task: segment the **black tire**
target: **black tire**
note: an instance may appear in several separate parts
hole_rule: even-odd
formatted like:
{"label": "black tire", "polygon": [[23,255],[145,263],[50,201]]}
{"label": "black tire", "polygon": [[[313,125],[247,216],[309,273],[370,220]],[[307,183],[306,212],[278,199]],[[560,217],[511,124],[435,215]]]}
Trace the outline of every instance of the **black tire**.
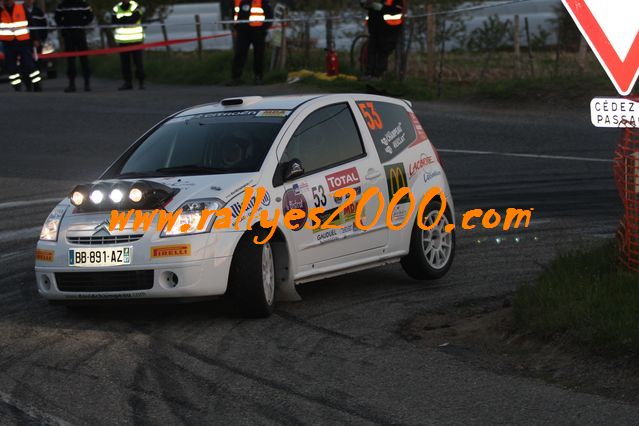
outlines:
{"label": "black tire", "polygon": [[[446,259],[442,253],[441,261],[441,265],[428,259],[424,246],[424,232],[418,225],[416,220],[411,233],[411,237],[409,253],[401,259],[401,264],[405,272],[411,277],[418,280],[434,280],[442,277],[447,273],[451,266],[454,258],[455,250],[455,231],[444,234],[444,238],[440,239],[441,234],[436,228],[430,232],[432,244],[439,244],[438,247],[445,251],[444,241],[447,241],[450,246],[450,251]],[[440,202],[430,202],[424,213],[424,218],[426,218],[434,212],[437,213],[441,207]],[[439,225],[443,227],[447,223],[452,224],[453,220],[450,210],[446,208]],[[450,240],[445,236],[450,234]],[[436,255],[429,251],[429,255]],[[435,249],[431,245],[431,250]]]}
{"label": "black tire", "polygon": [[[265,236],[261,233],[248,233],[239,241],[232,260],[229,278],[229,292],[240,310],[244,316],[254,318],[268,317],[273,312],[275,297],[275,291],[274,260],[271,247],[268,242],[263,245],[254,244],[253,239],[258,234],[261,240]],[[270,286],[264,284],[263,261],[266,254],[265,249],[270,252],[271,275]],[[270,292],[265,289],[271,288]]]}

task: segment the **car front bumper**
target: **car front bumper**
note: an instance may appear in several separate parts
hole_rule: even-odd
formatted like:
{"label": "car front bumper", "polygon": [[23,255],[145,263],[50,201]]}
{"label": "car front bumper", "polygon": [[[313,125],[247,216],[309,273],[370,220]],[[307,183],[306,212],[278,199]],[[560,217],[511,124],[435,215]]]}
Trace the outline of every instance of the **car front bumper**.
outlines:
{"label": "car front bumper", "polygon": [[[188,298],[222,295],[226,292],[233,251],[242,234],[237,232],[203,234],[181,237],[161,238],[157,235],[145,237],[133,243],[111,245],[107,247],[130,246],[132,251],[131,264],[122,266],[76,267],[68,265],[68,252],[70,248],[82,248],[93,247],[98,249],[105,246],[70,245],[63,236],[55,243],[39,241],[37,250],[53,253],[51,260],[37,259],[35,269],[38,292],[44,297],[50,300],[94,300]],[[150,253],[154,247],[161,247],[167,245],[188,245],[191,251],[188,256],[154,258]],[[68,282],[71,277],[76,284],[79,276],[82,289],[70,289]],[[115,283],[118,289],[105,288]]]}

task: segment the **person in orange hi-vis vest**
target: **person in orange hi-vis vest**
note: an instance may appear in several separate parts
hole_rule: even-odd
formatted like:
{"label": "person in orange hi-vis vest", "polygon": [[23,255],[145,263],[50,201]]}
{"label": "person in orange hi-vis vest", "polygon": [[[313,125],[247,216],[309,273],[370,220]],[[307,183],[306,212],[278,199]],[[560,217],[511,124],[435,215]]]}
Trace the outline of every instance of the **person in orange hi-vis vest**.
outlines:
{"label": "person in orange hi-vis vest", "polygon": [[250,46],[253,45],[254,54],[253,67],[255,84],[262,84],[266,35],[268,30],[272,24],[273,12],[268,0],[235,0],[234,5],[234,21],[239,21],[233,25],[235,40],[235,49],[232,67],[232,76],[231,85],[241,84],[241,77]]}
{"label": "person in orange hi-vis vest", "polygon": [[387,69],[388,58],[395,49],[404,23],[405,4],[405,0],[360,0],[361,6],[368,10],[367,23],[369,35],[368,50],[368,56],[366,78],[371,79],[378,79]]}
{"label": "person in orange hi-vis vest", "polygon": [[[21,91],[22,82],[21,70],[26,79],[25,85],[28,91],[32,89],[38,92],[42,90],[41,83],[42,78],[34,60],[31,42],[30,32],[28,26],[29,17],[25,9],[22,4],[16,4],[14,0],[3,0],[0,12],[0,40],[2,44],[5,57],[5,65],[9,73],[9,81],[16,91]],[[21,71],[18,66],[18,58],[20,62]]]}

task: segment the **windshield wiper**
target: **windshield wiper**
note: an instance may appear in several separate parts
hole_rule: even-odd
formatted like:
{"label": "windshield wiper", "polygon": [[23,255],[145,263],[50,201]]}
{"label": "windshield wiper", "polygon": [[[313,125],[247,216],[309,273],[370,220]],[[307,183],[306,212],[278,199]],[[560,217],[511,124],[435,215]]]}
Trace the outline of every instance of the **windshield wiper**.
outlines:
{"label": "windshield wiper", "polygon": [[233,171],[228,169],[222,168],[217,168],[199,165],[180,165],[182,166],[177,166],[161,168],[155,170],[156,172],[165,174],[170,173],[170,174],[181,173],[193,174],[202,173],[210,174],[217,173],[228,173]]}

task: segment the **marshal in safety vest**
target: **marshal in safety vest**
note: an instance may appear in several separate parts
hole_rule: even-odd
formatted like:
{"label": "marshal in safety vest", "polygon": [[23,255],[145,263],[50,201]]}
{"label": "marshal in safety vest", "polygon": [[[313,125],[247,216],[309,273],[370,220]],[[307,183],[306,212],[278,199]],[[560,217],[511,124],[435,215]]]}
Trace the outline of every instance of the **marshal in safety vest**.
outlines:
{"label": "marshal in safety vest", "polygon": [[[252,0],[250,4],[241,5],[242,0],[235,0],[234,15],[234,21],[238,21],[241,12],[244,12],[242,15],[247,15],[245,12],[248,12],[248,20],[251,27],[262,27],[266,18],[265,12],[263,7],[262,0]],[[251,8],[247,11],[246,8]],[[247,18],[243,18],[243,20]]]}
{"label": "marshal in safety vest", "polygon": [[25,41],[30,39],[30,35],[28,27],[28,22],[25,10],[22,4],[15,3],[11,14],[9,14],[7,10],[3,8],[0,13],[0,41]]}
{"label": "marshal in safety vest", "polygon": [[139,43],[144,41],[144,30],[141,24],[141,16],[138,3],[132,0],[131,0],[126,8],[123,2],[121,2],[114,7],[112,12],[113,22],[116,24],[127,24],[127,26],[117,27],[114,32],[114,40],[118,43],[122,44]]}

